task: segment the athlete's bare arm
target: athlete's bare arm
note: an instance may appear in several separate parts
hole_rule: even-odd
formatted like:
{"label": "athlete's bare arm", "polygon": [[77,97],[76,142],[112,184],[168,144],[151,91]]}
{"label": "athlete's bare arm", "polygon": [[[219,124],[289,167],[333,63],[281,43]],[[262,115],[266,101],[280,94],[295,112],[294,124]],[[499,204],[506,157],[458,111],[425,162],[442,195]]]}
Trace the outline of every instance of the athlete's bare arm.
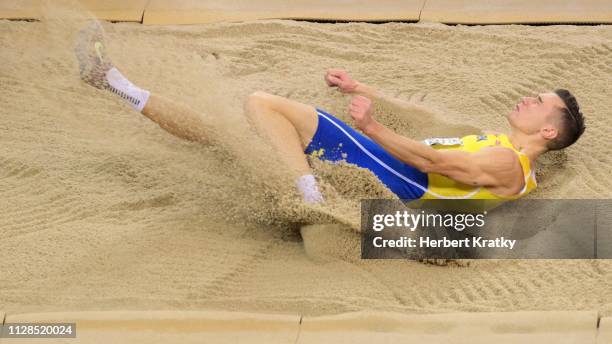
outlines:
{"label": "athlete's bare arm", "polygon": [[425,144],[398,134],[383,125],[374,119],[371,114],[371,101],[367,98],[360,96],[356,96],[351,103],[350,114],[355,121],[356,126],[393,156],[426,173],[435,173],[443,175],[462,183],[470,185],[487,187],[493,192],[500,195],[512,195],[520,192],[524,182],[522,169],[518,157],[510,149],[503,147],[492,147],[483,149],[476,153],[457,151],[436,150]]}
{"label": "athlete's bare arm", "polygon": [[328,69],[325,75],[325,80],[329,87],[337,87],[340,91],[344,93],[364,96],[380,104],[394,113],[403,117],[412,127],[418,129],[415,131],[419,137],[421,131],[426,131],[430,128],[436,128],[440,135],[453,135],[458,136],[472,134],[476,134],[482,131],[478,128],[470,125],[451,123],[443,119],[440,115],[430,108],[419,104],[390,96],[371,86],[353,79],[344,69]]}

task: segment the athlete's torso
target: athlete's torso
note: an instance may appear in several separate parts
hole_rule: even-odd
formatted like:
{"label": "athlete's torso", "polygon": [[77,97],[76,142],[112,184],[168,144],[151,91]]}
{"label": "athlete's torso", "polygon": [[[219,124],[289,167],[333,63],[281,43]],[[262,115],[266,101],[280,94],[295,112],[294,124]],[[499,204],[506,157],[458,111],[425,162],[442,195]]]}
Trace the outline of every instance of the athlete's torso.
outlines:
{"label": "athlete's torso", "polygon": [[497,203],[522,197],[536,188],[537,184],[535,177],[535,173],[532,168],[529,158],[524,154],[516,150],[509,140],[507,136],[503,134],[485,134],[483,135],[471,135],[459,138],[428,139],[423,141],[434,149],[459,150],[474,153],[486,147],[499,146],[509,148],[517,154],[522,169],[525,182],[523,189],[517,194],[509,196],[502,196],[492,193],[488,188],[469,185],[461,183],[439,174],[433,173],[428,173],[428,188],[420,199],[459,199],[488,200],[497,201]]}

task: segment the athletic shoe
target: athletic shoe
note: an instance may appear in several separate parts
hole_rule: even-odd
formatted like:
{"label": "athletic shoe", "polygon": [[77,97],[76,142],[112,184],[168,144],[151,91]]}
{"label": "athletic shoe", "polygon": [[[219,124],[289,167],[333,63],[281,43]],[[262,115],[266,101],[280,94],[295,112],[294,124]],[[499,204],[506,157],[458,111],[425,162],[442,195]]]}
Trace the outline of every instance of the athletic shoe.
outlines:
{"label": "athletic shoe", "polygon": [[75,53],[79,63],[80,75],[81,79],[90,85],[100,89],[109,89],[109,85],[105,74],[114,66],[106,53],[104,38],[104,31],[100,24],[96,21],[92,21],[80,30],[77,36],[75,48]]}

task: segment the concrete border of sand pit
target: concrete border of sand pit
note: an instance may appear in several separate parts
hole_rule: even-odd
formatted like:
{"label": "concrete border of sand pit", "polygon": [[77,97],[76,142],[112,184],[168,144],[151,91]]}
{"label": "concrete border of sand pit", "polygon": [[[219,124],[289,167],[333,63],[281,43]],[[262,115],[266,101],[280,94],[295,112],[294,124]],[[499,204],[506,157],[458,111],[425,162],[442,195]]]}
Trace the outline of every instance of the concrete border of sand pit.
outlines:
{"label": "concrete border of sand pit", "polygon": [[[138,22],[150,25],[199,24],[227,21],[243,21],[265,19],[295,19],[319,21],[369,21],[374,22],[397,21],[415,22],[420,21],[438,22],[449,24],[612,24],[612,2],[605,0],[560,1],[556,0],[542,0],[537,2],[526,0],[501,0],[493,2],[486,0],[408,0],[400,2],[393,0],[372,1],[364,0],[353,0],[349,2],[333,2],[321,0],[295,0],[290,3],[280,0],[260,0],[233,2],[220,0],[78,0],[97,17],[104,20]],[[45,10],[41,0],[5,0],[0,3],[0,19],[13,19],[36,20],[41,18],[41,12]]]}
{"label": "concrete border of sand pit", "polygon": [[93,0],[80,0],[88,10],[89,9],[97,17],[101,19],[111,21],[134,22],[141,22],[148,2],[148,0],[107,0],[103,1]]}
{"label": "concrete border of sand pit", "polygon": [[143,19],[143,24],[198,24],[225,21],[239,21],[263,19],[293,19],[316,20],[361,21],[418,21],[425,0],[408,0],[399,2],[394,0],[382,0],[374,2],[366,0],[354,0],[350,3],[319,0],[294,0],[289,3],[281,0],[258,0],[231,3],[221,0],[200,1],[196,0],[151,0],[146,9]]}
{"label": "concrete border of sand pit", "polygon": [[597,344],[607,344],[612,343],[612,317],[602,317],[604,318],[600,318],[599,323],[597,340]]}
{"label": "concrete border of sand pit", "polygon": [[[84,10],[88,10],[99,19],[110,21],[133,22],[142,22],[144,11],[149,0],[106,0],[102,1],[96,0],[79,0],[82,5]],[[41,0],[3,0],[0,4],[0,19],[23,20],[40,20],[43,16],[45,5]]]}
{"label": "concrete border of sand pit", "polygon": [[527,0],[499,0],[495,1],[481,0],[427,0],[420,16],[420,20],[453,24],[558,24],[565,23],[569,24],[588,23],[612,23],[612,2],[605,0],[592,0],[570,1],[546,0],[533,1]]}
{"label": "concrete border of sand pit", "polygon": [[302,321],[299,343],[318,343],[324,340],[339,343],[369,343],[390,341],[394,342],[461,343],[516,343],[520,342],[555,343],[594,343],[597,333],[597,312],[585,311],[566,312],[562,311],[523,311],[521,312],[466,313],[426,314],[428,315],[386,313],[355,313],[324,317],[309,318],[305,317]]}
{"label": "concrete border of sand pit", "polygon": [[[6,323],[41,322],[75,322],[77,326],[77,339],[54,340],[53,343],[165,343],[169,342],[198,343],[208,340],[218,343],[318,343],[323,342],[346,343],[368,343],[385,341],[426,341],[430,343],[492,343],[534,342],[543,343],[595,343],[598,336],[598,315],[596,311],[539,311],[472,313],[420,314],[405,314],[389,312],[361,312],[324,316],[301,316],[297,314],[266,314],[211,311],[92,311],[88,312],[70,312],[6,314]],[[611,334],[612,318],[603,318],[601,324],[606,331],[599,335],[599,343],[607,342]],[[1,344],[16,343],[21,339],[5,339],[0,339]],[[49,339],[38,339],[42,343],[47,343]]]}
{"label": "concrete border of sand pit", "polygon": [[[225,343],[293,343],[296,339],[300,324],[300,316],[296,314],[292,315],[264,314],[212,311],[90,311],[86,312],[65,312],[10,314],[6,315],[6,323],[48,323],[53,322],[76,323],[77,339],[69,338],[53,341],[53,343],[169,343],[200,343],[204,342]],[[6,339],[0,339],[0,344],[17,343],[24,339]],[[38,339],[42,343],[47,343],[50,339]]]}

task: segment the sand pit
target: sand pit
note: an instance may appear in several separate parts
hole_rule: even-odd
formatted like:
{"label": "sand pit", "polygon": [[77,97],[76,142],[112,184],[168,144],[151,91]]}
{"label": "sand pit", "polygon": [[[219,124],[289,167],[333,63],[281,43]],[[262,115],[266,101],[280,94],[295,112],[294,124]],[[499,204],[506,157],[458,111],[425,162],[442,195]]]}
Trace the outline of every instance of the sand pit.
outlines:
{"label": "sand pit", "polygon": [[[302,245],[296,223],[310,218],[307,210],[296,208],[293,191],[282,184],[282,168],[244,120],[241,101],[252,91],[263,90],[322,107],[346,120],[348,98],[324,86],[323,73],[328,67],[344,67],[360,79],[392,94],[434,108],[451,121],[504,131],[504,115],[521,96],[562,86],[575,92],[588,121],[585,137],[565,153],[549,157],[539,173],[540,187],[532,198],[610,198],[612,194],[609,117],[612,70],[612,28],[605,26],[505,26],[471,27],[434,24],[323,24],[277,20],[200,26],[154,27],[132,23],[104,24],[112,57],[130,79],[154,92],[181,101],[209,116],[216,131],[217,144],[204,145],[180,141],[108,94],[80,83],[72,47],[74,36],[84,16],[62,21],[51,15],[39,23],[0,21],[0,229],[0,308],[7,313],[84,310],[191,310],[212,309],[321,315],[364,310],[428,313],[468,311],[595,310],[606,316],[612,315],[612,261],[572,260],[476,261],[469,268],[438,267],[403,261],[359,261],[350,246],[330,251],[327,247]],[[390,196],[389,192],[375,185],[371,176],[343,167],[332,170],[323,166],[316,171],[336,192],[329,195],[331,212],[355,208],[360,198]],[[355,234],[319,224],[319,241],[351,244]],[[399,114],[383,113],[381,120],[407,135],[412,129]]]}

